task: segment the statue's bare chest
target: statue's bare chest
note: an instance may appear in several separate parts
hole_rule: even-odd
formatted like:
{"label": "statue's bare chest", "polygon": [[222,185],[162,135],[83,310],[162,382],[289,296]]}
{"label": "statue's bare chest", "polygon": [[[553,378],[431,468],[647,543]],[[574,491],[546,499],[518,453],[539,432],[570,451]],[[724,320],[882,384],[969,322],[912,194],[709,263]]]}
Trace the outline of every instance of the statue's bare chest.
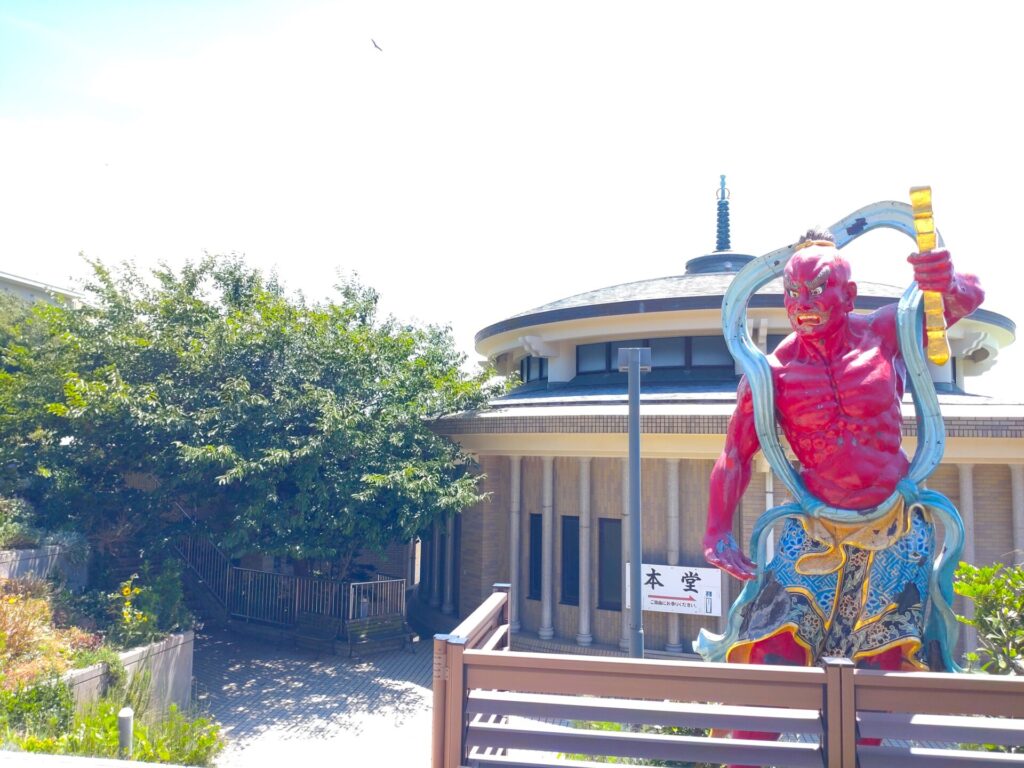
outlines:
{"label": "statue's bare chest", "polygon": [[902,389],[902,378],[896,362],[882,349],[875,346],[865,349],[855,348],[829,361],[812,358],[795,359],[775,369],[776,407],[781,421],[790,428],[817,429],[837,420],[865,423],[884,414],[898,413]]}

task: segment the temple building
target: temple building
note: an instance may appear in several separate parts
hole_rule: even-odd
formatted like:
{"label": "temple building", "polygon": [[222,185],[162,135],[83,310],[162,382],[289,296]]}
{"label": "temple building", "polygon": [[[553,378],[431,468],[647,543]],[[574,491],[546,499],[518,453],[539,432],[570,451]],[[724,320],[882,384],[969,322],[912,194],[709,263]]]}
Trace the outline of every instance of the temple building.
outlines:
{"label": "temple building", "polygon": [[[476,336],[476,349],[506,375],[519,374],[523,383],[486,410],[449,417],[439,427],[478,458],[487,500],[435,527],[423,542],[419,599],[427,609],[453,618],[466,616],[489,594],[495,582],[512,584],[511,618],[515,647],[598,653],[628,648],[629,631],[623,570],[628,557],[627,408],[626,377],[616,366],[620,347],[649,347],[652,369],[642,377],[641,417],[643,564],[706,568],[702,552],[710,470],[722,449],[740,375],[722,337],[721,309],[724,292],[738,270],[755,257],[730,250],[728,198],[723,182],[719,195],[716,251],[687,261],[684,274],[600,288],[529,310],[483,328]],[[945,459],[927,483],[957,504],[967,532],[963,559],[974,563],[1021,562],[1024,557],[1024,407],[984,396],[984,375],[1016,336],[1011,319],[983,308],[950,328],[951,360],[932,370],[947,430]],[[644,634],[647,653],[688,654],[701,626],[718,631],[725,617],[644,611]],[[751,337],[767,353],[791,332],[779,280],[761,290],[748,305]],[[758,454],[754,475],[735,520],[736,537],[746,546],[754,522],[763,511],[785,501],[786,490]],[[898,300],[905,287],[858,281],[857,311],[870,311]],[[904,451],[914,453],[916,416],[909,395],[904,402]],[[722,574],[721,602],[726,609],[738,592],[738,582]]]}

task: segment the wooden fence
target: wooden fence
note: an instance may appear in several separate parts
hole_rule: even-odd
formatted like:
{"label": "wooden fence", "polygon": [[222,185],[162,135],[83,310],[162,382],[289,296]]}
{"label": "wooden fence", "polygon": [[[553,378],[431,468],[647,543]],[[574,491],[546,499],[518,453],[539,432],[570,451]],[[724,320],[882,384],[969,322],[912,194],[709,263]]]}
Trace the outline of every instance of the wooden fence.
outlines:
{"label": "wooden fence", "polygon": [[[1003,754],[969,749],[970,744],[1024,745],[1024,679],[971,674],[895,673],[856,669],[848,659],[830,659],[817,668],[719,664],[510,652],[506,593],[498,590],[449,635],[434,636],[432,768],[457,768],[461,766],[590,767],[599,756],[719,764],[729,763],[816,768],[1024,765],[1024,754]],[[760,732],[763,738],[726,739],[731,730]],[[620,730],[594,729],[588,723],[624,723]],[[777,742],[768,734],[784,734]]]}

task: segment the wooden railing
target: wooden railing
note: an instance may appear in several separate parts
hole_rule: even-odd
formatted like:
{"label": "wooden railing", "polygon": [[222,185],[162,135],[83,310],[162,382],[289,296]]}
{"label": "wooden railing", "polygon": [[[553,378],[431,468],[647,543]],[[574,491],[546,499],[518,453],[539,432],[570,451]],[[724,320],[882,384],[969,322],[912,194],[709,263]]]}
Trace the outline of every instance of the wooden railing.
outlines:
{"label": "wooden railing", "polygon": [[[848,659],[829,659],[819,668],[736,665],[509,652],[507,595],[498,590],[450,634],[434,637],[434,714],[432,768],[471,766],[589,766],[593,758],[615,757],[692,762],[819,767],[1024,765],[1024,756],[970,750],[964,744],[1024,745],[1024,679],[967,674],[895,673],[856,669]],[[723,738],[732,729],[784,735],[781,740]],[[621,730],[587,728],[587,723],[625,723]],[[858,739],[884,739],[883,745],[858,744]]]}

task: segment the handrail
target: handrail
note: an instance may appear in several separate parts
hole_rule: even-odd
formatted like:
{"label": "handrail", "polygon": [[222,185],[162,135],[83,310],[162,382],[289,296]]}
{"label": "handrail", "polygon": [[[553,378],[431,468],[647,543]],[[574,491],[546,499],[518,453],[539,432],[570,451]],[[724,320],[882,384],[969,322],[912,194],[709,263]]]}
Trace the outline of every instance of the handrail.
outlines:
{"label": "handrail", "polygon": [[[963,745],[971,743],[1024,745],[1024,678],[942,673],[898,673],[856,669],[848,659],[824,659],[821,667],[788,667],[511,652],[506,641],[490,649],[507,624],[508,594],[495,592],[450,635],[435,635],[432,768],[575,765],[572,754],[764,765],[798,765],[831,768],[878,766],[1024,765],[1024,756],[968,751]],[[802,735],[799,742],[723,739],[721,731],[739,730]],[[655,726],[654,732],[586,730],[581,723],[596,721]],[[665,728],[715,729],[711,736],[666,733]],[[883,747],[859,742],[865,738],[890,739]],[[539,756],[546,752],[562,753],[558,761]]]}

